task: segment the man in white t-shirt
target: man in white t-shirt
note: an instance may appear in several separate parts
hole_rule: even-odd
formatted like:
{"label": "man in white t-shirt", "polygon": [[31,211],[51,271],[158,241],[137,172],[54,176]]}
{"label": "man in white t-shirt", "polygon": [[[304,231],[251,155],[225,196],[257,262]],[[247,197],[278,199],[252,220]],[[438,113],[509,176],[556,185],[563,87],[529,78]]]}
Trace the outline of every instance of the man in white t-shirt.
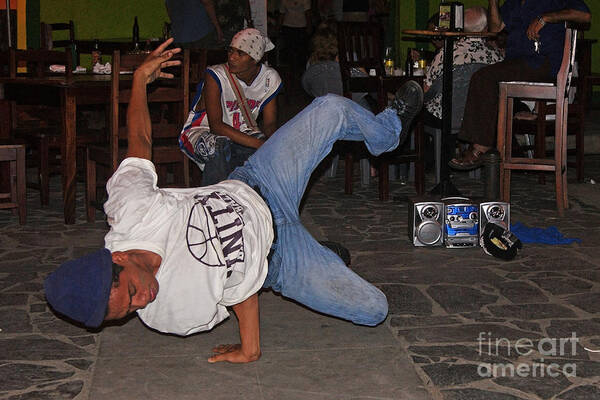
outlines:
{"label": "man in white t-shirt", "polygon": [[301,224],[298,212],[299,203],[312,171],[327,154],[337,139],[364,140],[374,155],[391,150],[406,136],[407,128],[422,106],[423,92],[414,81],[400,89],[392,106],[376,116],[347,99],[332,95],[319,98],[280,129],[225,181],[213,186],[189,189],[160,189],[151,159],[152,144],[145,86],[158,77],[172,77],[161,69],[180,62],[169,59],[181,49],[165,50],[171,39],[157,48],[135,72],[128,112],[128,155],[106,185],[109,196],[105,209],[111,229],[105,238],[105,248],[80,258],[66,262],[48,276],[44,282],[46,298],[55,310],[89,327],[99,327],[104,320],[120,319],[135,311],[146,325],[162,332],[185,335],[210,329],[229,316],[227,307],[231,307],[239,319],[240,344],[227,344],[216,347],[208,361],[249,362],[260,358],[258,291],[261,287],[269,287],[318,311],[349,320],[357,324],[373,326],[384,321],[388,309],[386,297],[381,291],[352,272],[335,253],[316,242]]}

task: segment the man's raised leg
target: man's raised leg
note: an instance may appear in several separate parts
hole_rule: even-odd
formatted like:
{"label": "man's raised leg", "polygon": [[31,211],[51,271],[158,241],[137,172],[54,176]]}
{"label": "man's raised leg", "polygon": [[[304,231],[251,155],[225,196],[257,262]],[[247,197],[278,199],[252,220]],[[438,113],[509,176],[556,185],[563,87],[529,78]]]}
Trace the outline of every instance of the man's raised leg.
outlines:
{"label": "man's raised leg", "polygon": [[422,91],[417,99],[404,99],[410,103],[419,103],[419,107],[410,107],[399,117],[394,109],[387,109],[378,115],[374,115],[357,104],[347,99],[333,95],[318,98],[305,109],[278,130],[245,164],[230,175],[230,179],[238,179],[258,188],[270,206],[277,232],[277,238],[265,285],[318,311],[350,320],[358,324],[375,325],[381,322],[387,314],[387,301],[383,293],[350,270],[337,255],[317,242],[300,223],[298,207],[309,179],[314,169],[329,152],[336,140],[364,140],[368,149],[375,155],[394,149],[398,144],[402,126],[400,119],[406,120],[408,124],[417,112],[422,100]]}

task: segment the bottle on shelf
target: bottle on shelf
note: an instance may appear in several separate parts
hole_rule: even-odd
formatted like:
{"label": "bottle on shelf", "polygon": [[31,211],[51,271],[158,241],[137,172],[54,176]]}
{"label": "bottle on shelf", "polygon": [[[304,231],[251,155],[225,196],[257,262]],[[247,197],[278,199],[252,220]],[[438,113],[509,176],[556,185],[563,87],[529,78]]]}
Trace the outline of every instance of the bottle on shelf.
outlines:
{"label": "bottle on shelf", "polygon": [[394,60],[392,54],[392,48],[390,47],[386,47],[385,52],[384,63],[385,75],[388,76],[392,76],[394,73]]}
{"label": "bottle on shelf", "polygon": [[101,58],[101,53],[98,39],[95,39],[94,42],[93,49],[91,53],[91,61],[92,69],[96,64],[100,64],[102,63]]}
{"label": "bottle on shelf", "polygon": [[132,40],[134,47],[134,51],[139,51],[139,43],[140,39],[139,36],[139,32],[138,17],[136,16],[135,15],[132,33]]}

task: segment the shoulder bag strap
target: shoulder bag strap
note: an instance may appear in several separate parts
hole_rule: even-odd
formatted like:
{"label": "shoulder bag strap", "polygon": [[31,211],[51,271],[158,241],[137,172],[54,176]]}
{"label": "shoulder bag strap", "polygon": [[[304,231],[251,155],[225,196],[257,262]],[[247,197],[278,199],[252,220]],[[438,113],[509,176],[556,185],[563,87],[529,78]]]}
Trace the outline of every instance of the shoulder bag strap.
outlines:
{"label": "shoulder bag strap", "polygon": [[225,65],[225,71],[235,95],[240,109],[246,125],[254,131],[258,133],[259,128],[248,107],[247,101],[243,92],[236,77],[231,74],[228,67]]}

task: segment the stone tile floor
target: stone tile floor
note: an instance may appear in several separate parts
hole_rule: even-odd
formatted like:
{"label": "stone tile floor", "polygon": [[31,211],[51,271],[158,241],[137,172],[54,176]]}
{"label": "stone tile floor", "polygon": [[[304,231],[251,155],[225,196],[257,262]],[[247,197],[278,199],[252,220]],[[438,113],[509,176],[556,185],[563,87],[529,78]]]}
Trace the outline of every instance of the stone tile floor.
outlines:
{"label": "stone tile floor", "polygon": [[[45,304],[42,288],[43,277],[63,261],[101,246],[107,227],[103,221],[66,226],[61,222],[59,180],[54,181],[50,207],[40,208],[36,191],[28,192],[28,225],[21,226],[10,212],[0,212],[0,399],[101,398],[137,398],[128,388],[128,374],[176,371],[179,378],[144,398],[195,398],[183,392],[186,382],[180,375],[197,368],[195,383],[199,388],[205,382],[224,384],[247,373],[253,382],[252,391],[244,391],[244,384],[231,391],[198,391],[212,398],[421,398],[444,399],[600,399],[600,356],[583,348],[600,349],[600,186],[569,181],[571,207],[561,219],[555,213],[553,185],[539,185],[534,175],[516,174],[513,187],[512,220],[539,227],[556,226],[567,236],[581,238],[582,243],[558,246],[526,245],[514,262],[503,262],[484,254],[481,249],[414,248],[407,239],[407,198],[414,195],[413,187],[392,182],[392,202],[378,202],[375,182],[364,188],[357,184],[353,196],[343,195],[342,164],[335,178],[320,177],[314,180],[304,203],[303,216],[316,236],[344,243],[352,253],[352,269],[384,290],[390,303],[390,315],[372,343],[363,329],[309,311],[289,303],[285,320],[299,319],[297,326],[275,325],[266,317],[280,311],[280,301],[270,294],[262,295],[264,335],[272,339],[265,339],[265,356],[249,370],[230,365],[208,370],[202,359],[210,345],[171,347],[168,351],[182,355],[200,351],[200,361],[188,357],[160,359],[163,370],[137,359],[150,350],[156,351],[162,336],[145,329],[135,319],[120,327],[110,327],[100,331],[88,331],[57,318]],[[306,366],[315,364],[311,346],[336,346],[331,340],[344,342],[336,350],[319,356],[318,370],[331,375],[316,382]],[[475,197],[482,194],[481,184],[460,173],[453,178],[464,193]],[[600,156],[586,156],[586,177],[600,178]],[[235,339],[235,324],[227,323],[218,328]],[[303,342],[297,352],[283,352],[297,341]],[[559,338],[570,338],[574,332],[579,342],[564,341],[562,351]],[[331,326],[330,331],[315,333],[320,327]],[[331,365],[337,365],[338,375],[332,376]],[[397,350],[391,365],[390,353]],[[334,392],[328,385],[339,386]],[[494,370],[495,376],[484,376]]]}
{"label": "stone tile floor", "polygon": [[[319,177],[313,181],[304,202],[301,216],[315,237],[344,243],[352,253],[352,269],[384,290],[391,306],[387,321],[376,329],[360,327],[312,312],[269,292],[261,295],[263,356],[259,362],[244,366],[220,365],[209,368],[204,360],[210,346],[236,336],[235,320],[222,324],[212,332],[183,339],[160,335],[147,329],[134,318],[121,326],[112,326],[92,332],[59,319],[45,304],[42,279],[62,262],[100,247],[108,226],[101,220],[93,224],[83,223],[82,186],[78,193],[78,224],[65,226],[62,221],[59,180],[53,179],[50,207],[40,207],[36,191],[28,192],[28,225],[20,226],[12,213],[0,210],[0,399],[179,399],[188,398],[249,399],[409,399],[479,400],[552,399],[561,400],[600,399],[600,354],[584,350],[600,348],[600,186],[569,181],[570,208],[562,219],[556,215],[553,184],[539,185],[534,175],[514,174],[511,220],[538,227],[556,226],[567,236],[581,238],[582,243],[560,246],[526,245],[515,261],[502,262],[484,254],[481,249],[414,248],[407,238],[408,198],[414,196],[413,188],[394,180],[391,187],[392,201],[378,202],[375,181],[365,188],[356,183],[353,196],[343,195],[342,162],[335,178]],[[452,177],[464,194],[475,197],[483,195],[481,184],[462,173]],[[600,156],[586,156],[586,176],[600,183]],[[305,101],[291,101],[283,105],[283,120],[301,110]],[[560,338],[570,338],[573,332],[579,340],[573,349],[571,340],[560,345]],[[600,124],[592,122],[585,131],[599,131]]]}

